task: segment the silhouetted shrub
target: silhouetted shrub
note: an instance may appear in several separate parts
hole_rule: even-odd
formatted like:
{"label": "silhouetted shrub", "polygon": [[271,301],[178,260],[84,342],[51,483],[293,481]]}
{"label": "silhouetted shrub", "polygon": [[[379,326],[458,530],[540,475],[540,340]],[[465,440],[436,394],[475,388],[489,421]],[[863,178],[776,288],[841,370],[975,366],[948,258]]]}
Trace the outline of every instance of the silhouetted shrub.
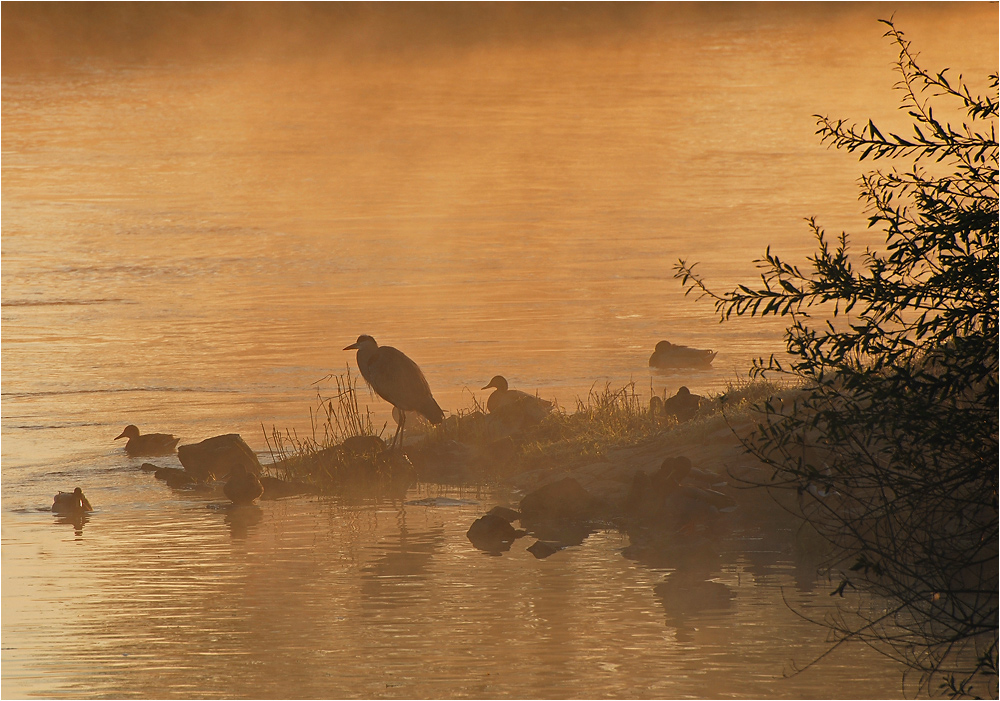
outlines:
{"label": "silhouetted shrub", "polygon": [[[997,73],[988,77],[992,97],[973,96],[963,79],[921,69],[902,33],[886,20],[887,34],[898,47],[902,106],[912,120],[913,134],[882,133],[872,121],[860,127],[818,116],[821,140],[866,158],[904,160],[908,169],[870,172],[861,180],[870,226],[885,229],[885,247],[852,257],[845,233],[832,243],[814,219],[809,222],[819,246],[804,272],[768,250],[758,264],[762,271],[760,289],[743,286],[722,296],[711,291],[684,260],[675,273],[687,289],[710,297],[722,316],[789,316],[785,340],[791,361],[759,359],[752,374],[803,381],[803,392],[761,405],[761,418],[747,448],[775,469],[769,487],[798,490],[805,517],[838,548],[836,595],[852,587],[878,595],[878,605],[841,610],[823,623],[836,633],[836,641],[863,640],[921,672],[927,691],[935,680],[952,696],[997,695],[998,564],[997,555],[998,399],[997,382],[998,342]],[[945,109],[963,115],[960,129],[939,118]]]}

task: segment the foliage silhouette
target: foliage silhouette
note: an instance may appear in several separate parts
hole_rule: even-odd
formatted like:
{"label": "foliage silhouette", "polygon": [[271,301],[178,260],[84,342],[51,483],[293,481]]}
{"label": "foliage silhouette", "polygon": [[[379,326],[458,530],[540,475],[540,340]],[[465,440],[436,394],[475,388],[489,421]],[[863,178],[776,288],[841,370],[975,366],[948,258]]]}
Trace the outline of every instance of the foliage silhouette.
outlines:
{"label": "foliage silhouette", "polygon": [[[883,133],[870,119],[863,127],[817,115],[821,141],[868,159],[906,160],[910,169],[872,172],[861,177],[861,198],[866,204],[870,226],[885,230],[885,247],[852,257],[845,233],[832,243],[814,218],[808,223],[819,244],[808,271],[787,263],[768,248],[759,264],[762,288],[740,287],[726,294],[714,293],[685,261],[678,262],[675,273],[687,290],[711,298],[723,321],[733,316],[788,316],[785,339],[790,361],[758,359],[753,376],[792,378],[801,383],[801,392],[762,404],[756,429],[744,445],[774,469],[768,488],[798,490],[803,516],[837,548],[831,568],[839,580],[833,596],[854,588],[876,595],[849,610],[846,603],[821,623],[832,629],[836,646],[849,640],[862,640],[920,672],[921,687],[929,692],[935,681],[951,696],[997,695],[998,570],[997,480],[998,474],[998,342],[997,74],[989,75],[990,97],[974,96],[963,80],[920,68],[908,42],[891,21],[882,20],[899,52],[897,66],[903,107],[912,122],[913,134]],[[958,129],[938,116],[945,110],[964,115]]]}

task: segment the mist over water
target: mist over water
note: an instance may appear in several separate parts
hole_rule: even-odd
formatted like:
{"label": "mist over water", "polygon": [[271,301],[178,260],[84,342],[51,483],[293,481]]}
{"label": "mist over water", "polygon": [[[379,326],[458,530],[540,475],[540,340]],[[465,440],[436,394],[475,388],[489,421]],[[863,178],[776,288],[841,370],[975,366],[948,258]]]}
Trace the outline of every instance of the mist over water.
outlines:
{"label": "mist over water", "polygon": [[[477,504],[445,510],[405,504],[430,490],[378,503],[319,498],[263,504],[254,523],[232,523],[197,495],[173,493],[138,470],[112,440],[126,424],[178,434],[184,443],[235,431],[263,454],[263,426],[307,432],[318,379],[356,365],[342,349],[364,332],[418,361],[446,413],[468,408],[494,374],[571,409],[591,388],[635,382],[639,390],[717,392],[745,373],[753,358],[783,352],[783,322],[737,320],[720,325],[710,303],[685,296],[671,269],[684,257],[720,291],[756,279],[752,262],[769,246],[797,264],[814,248],[804,219],[815,214],[830,233],[850,232],[858,250],[877,243],[857,199],[862,164],[817,142],[814,114],[900,125],[892,49],[875,19],[892,15],[930,67],[951,66],[977,85],[996,66],[995,4],[812,5],[440,5],[3,4],[2,236],[3,696],[329,696],[898,696],[899,668],[866,651],[851,651],[788,681],[781,670],[823,650],[822,630],[798,619],[781,603],[783,593],[808,608],[826,603],[810,572],[809,550],[745,533],[700,562],[651,563],[625,557],[626,536],[607,531],[555,559],[485,558],[463,538],[469,522],[503,495],[460,493]],[[719,351],[712,369],[682,374],[650,372],[647,358],[661,339]],[[43,513],[55,491],[81,484],[98,510],[80,529]],[[376,418],[392,425],[387,404],[363,391]],[[715,583],[716,598],[684,580]]]}

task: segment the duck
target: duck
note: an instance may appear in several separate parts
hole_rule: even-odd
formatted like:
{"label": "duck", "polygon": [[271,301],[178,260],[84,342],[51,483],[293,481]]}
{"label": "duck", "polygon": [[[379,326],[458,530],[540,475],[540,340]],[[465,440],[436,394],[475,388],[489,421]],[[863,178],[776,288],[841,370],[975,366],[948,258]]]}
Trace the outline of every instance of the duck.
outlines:
{"label": "duck", "polygon": [[137,426],[129,424],[115,440],[125,437],[128,438],[125,448],[126,453],[131,456],[139,456],[168,455],[174,453],[179,439],[173,435],[157,433],[141,435]]}
{"label": "duck", "polygon": [[490,414],[496,415],[502,419],[515,419],[519,422],[538,423],[553,409],[553,403],[519,390],[510,389],[507,380],[502,376],[498,375],[493,377],[483,389],[495,388],[487,400],[487,409]]}
{"label": "duck", "polygon": [[54,497],[52,508],[52,512],[67,513],[71,513],[92,512],[93,508],[90,503],[84,495],[80,487],[76,487],[73,492],[65,492],[59,491]]}
{"label": "duck", "polygon": [[656,344],[654,351],[649,360],[649,366],[657,368],[705,368],[710,367],[717,353],[711,350],[704,350],[673,344],[668,341],[664,340]]}
{"label": "duck", "polygon": [[663,405],[663,411],[668,416],[674,416],[680,422],[690,421],[696,415],[704,398],[699,395],[692,394],[686,386],[681,386],[675,395],[667,399]]}
{"label": "duck", "polygon": [[229,478],[225,484],[223,490],[224,494],[236,505],[250,505],[254,503],[263,495],[264,489],[262,484],[258,477],[247,469],[241,462],[234,462],[229,474]]}

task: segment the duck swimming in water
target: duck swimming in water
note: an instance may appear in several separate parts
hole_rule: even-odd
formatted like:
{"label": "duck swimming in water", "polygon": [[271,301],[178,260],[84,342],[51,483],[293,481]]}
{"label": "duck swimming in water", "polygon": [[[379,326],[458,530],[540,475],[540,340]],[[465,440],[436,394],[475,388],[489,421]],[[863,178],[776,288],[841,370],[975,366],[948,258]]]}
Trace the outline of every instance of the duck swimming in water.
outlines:
{"label": "duck swimming in water", "polygon": [[536,423],[540,421],[552,410],[553,403],[519,390],[509,389],[507,380],[502,376],[496,375],[481,389],[496,388],[487,399],[487,408],[489,413],[504,419],[516,419],[519,423],[523,422]]}
{"label": "duck swimming in water", "polygon": [[654,351],[649,360],[649,366],[662,369],[679,368],[709,368],[717,353],[711,350],[704,350],[673,344],[665,340],[656,344]]}
{"label": "duck swimming in water", "polygon": [[141,435],[137,426],[129,424],[115,440],[125,437],[129,439],[125,446],[126,453],[131,456],[143,456],[168,455],[174,452],[179,439],[171,434],[163,434],[157,433]]}
{"label": "duck swimming in water", "polygon": [[58,492],[54,497],[53,505],[51,511],[60,513],[73,513],[92,512],[93,508],[90,503],[84,495],[80,487],[76,487],[73,492]]}

